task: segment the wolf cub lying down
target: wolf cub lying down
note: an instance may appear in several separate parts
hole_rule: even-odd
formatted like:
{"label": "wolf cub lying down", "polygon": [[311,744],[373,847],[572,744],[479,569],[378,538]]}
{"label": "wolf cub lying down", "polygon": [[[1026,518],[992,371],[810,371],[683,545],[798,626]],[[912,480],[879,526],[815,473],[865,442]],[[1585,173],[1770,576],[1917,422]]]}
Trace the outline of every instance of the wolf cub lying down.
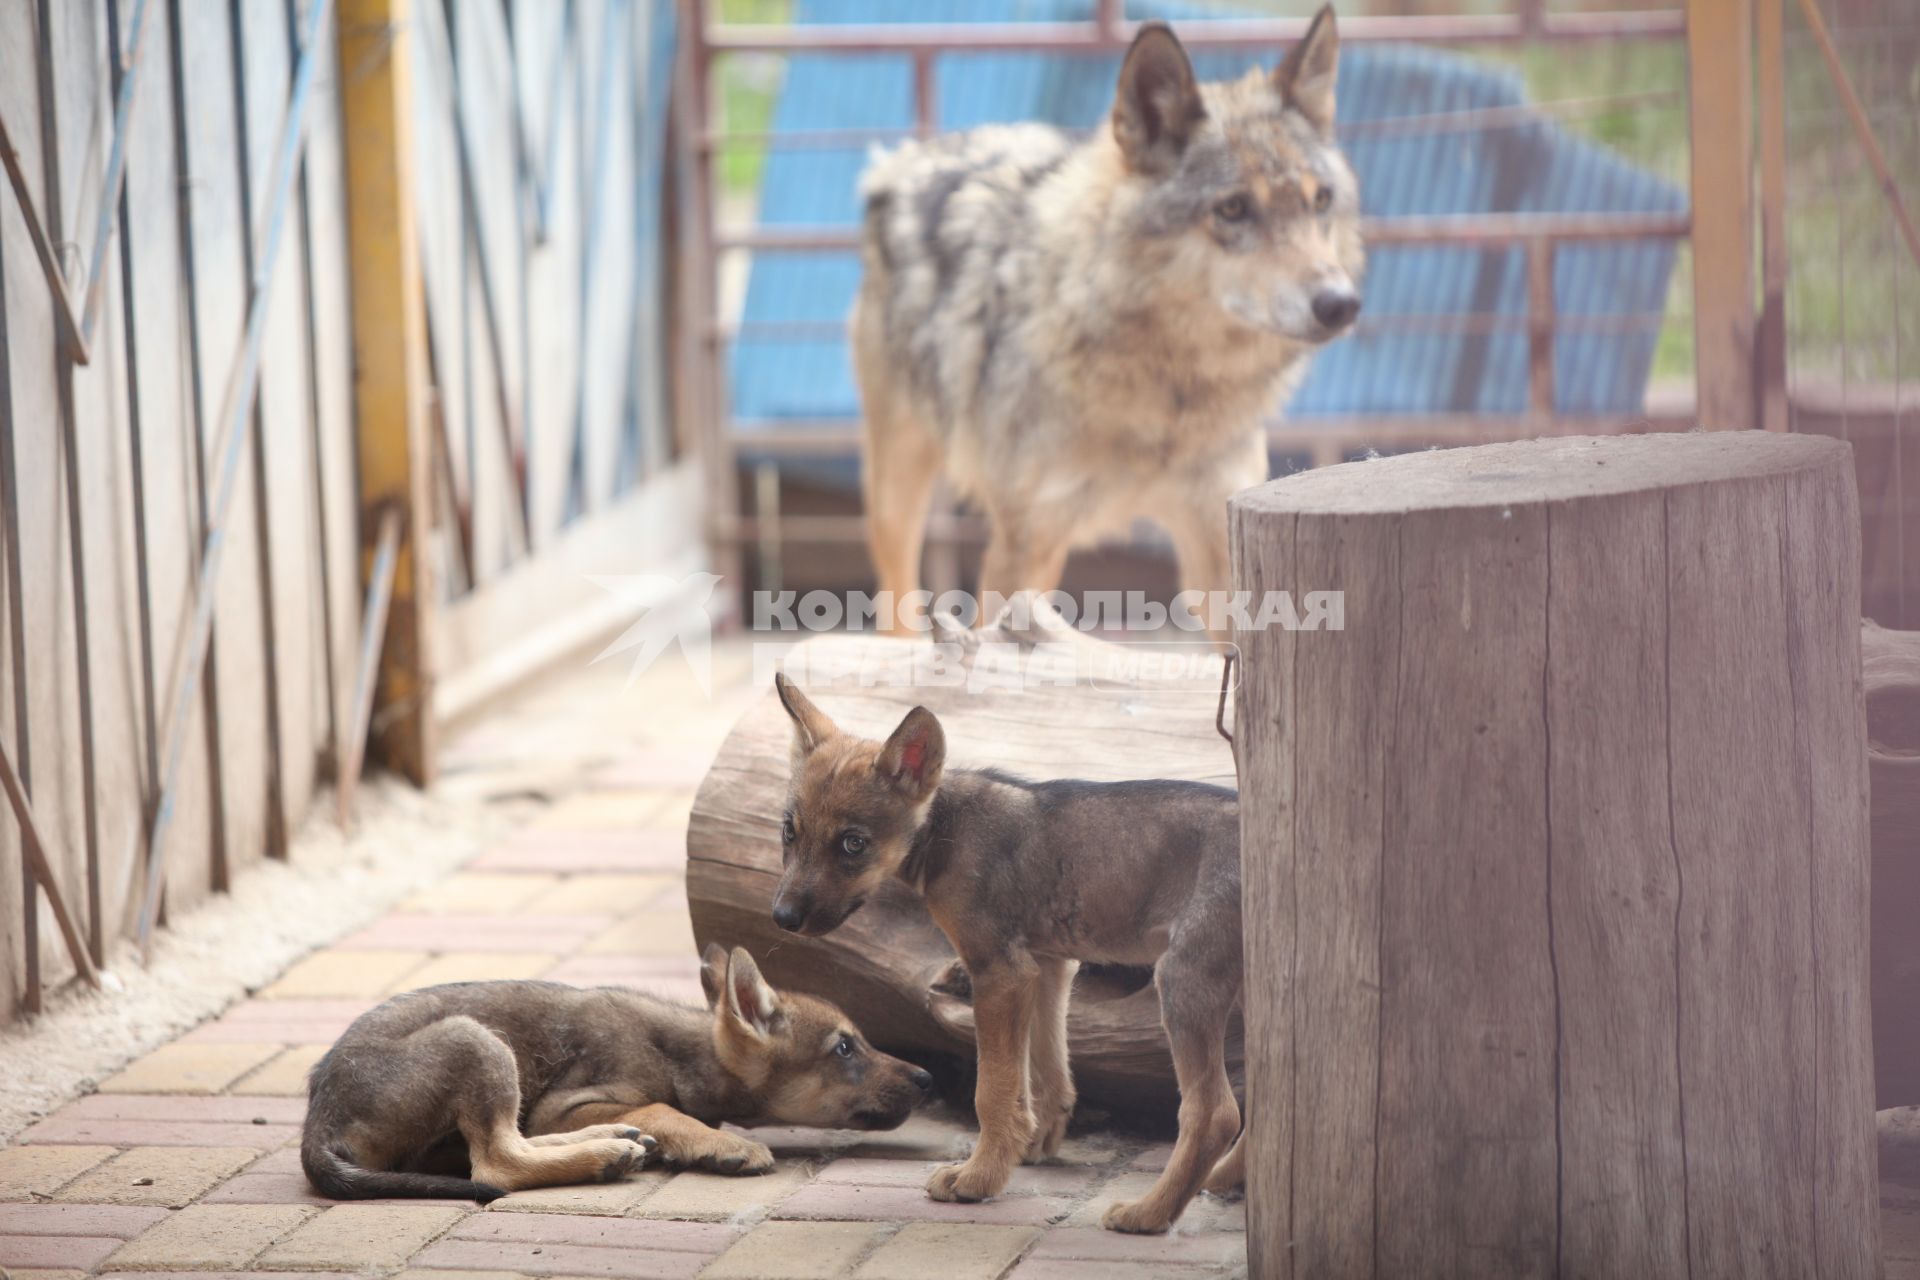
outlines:
{"label": "wolf cub lying down", "polygon": [[489,1201],[513,1190],[619,1179],[657,1153],[664,1164],[730,1174],[762,1174],[774,1164],[768,1147],[712,1126],[780,1124],[876,1130],[898,1127],[932,1087],[929,1073],[871,1048],[847,1016],[825,1001],[770,989],[746,950],[707,946],[701,975],[708,1011],[619,988],[584,989],[533,980],[442,985],[394,997],[358,1018],[313,1069],[301,1151],[303,1168],[318,1191],[333,1198],[440,1197]]}

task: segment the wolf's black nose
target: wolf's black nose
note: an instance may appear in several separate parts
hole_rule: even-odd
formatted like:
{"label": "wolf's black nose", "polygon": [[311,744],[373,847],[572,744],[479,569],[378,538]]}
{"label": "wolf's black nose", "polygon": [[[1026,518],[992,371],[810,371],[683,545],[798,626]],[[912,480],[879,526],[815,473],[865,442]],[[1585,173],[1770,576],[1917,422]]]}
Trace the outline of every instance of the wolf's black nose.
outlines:
{"label": "wolf's black nose", "polygon": [[910,1078],[915,1086],[922,1092],[929,1092],[933,1086],[933,1076],[925,1070],[916,1068],[912,1073]]}
{"label": "wolf's black nose", "polygon": [[775,923],[782,929],[788,931],[797,931],[805,914],[795,903],[783,900],[775,904],[772,913]]}
{"label": "wolf's black nose", "polygon": [[1314,296],[1311,306],[1315,318],[1321,325],[1330,330],[1343,328],[1352,323],[1361,310],[1362,300],[1358,294],[1348,290],[1322,290]]}

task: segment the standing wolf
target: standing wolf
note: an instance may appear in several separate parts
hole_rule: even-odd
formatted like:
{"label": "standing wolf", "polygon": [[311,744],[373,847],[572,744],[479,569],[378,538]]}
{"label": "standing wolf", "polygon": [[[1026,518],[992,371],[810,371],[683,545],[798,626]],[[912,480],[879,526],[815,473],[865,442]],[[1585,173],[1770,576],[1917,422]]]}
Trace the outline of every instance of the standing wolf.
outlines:
{"label": "standing wolf", "polygon": [[982,593],[1055,588],[1070,550],[1149,514],[1167,526],[1178,556],[1183,589],[1224,590],[1230,585],[1224,499],[1268,475],[1262,421],[1300,381],[1310,350],[1346,332],[1361,309],[1357,182],[1333,140],[1338,35],[1329,6],[1271,75],[1255,70],[1239,81],[1201,84],[1173,31],[1157,22],[1142,27],[1121,69],[1110,128],[1081,143],[1046,125],[989,126],[880,154],[865,173],[864,279],[849,324],[865,419],[864,487],[870,545],[882,591],[892,592],[904,622],[906,594],[915,590],[929,499],[942,464],[957,486],[985,509],[992,531],[980,580]]}

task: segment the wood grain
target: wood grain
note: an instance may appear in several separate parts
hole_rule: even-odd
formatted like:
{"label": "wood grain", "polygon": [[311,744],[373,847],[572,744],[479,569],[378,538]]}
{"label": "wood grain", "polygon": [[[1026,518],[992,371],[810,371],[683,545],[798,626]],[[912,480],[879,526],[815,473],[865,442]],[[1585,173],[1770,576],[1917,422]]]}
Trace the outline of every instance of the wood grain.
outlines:
{"label": "wood grain", "polygon": [[[1248,918],[1249,1250],[1256,1275],[1874,1276],[1878,1265],[1869,1014],[1865,721],[1858,676],[1858,520],[1846,447],[1801,436],[1726,434],[1528,442],[1347,464],[1272,483],[1233,499],[1235,587],[1344,590],[1345,631],[1241,638],[1249,664],[1238,697]],[[1253,999],[1255,973],[1288,979]]]}

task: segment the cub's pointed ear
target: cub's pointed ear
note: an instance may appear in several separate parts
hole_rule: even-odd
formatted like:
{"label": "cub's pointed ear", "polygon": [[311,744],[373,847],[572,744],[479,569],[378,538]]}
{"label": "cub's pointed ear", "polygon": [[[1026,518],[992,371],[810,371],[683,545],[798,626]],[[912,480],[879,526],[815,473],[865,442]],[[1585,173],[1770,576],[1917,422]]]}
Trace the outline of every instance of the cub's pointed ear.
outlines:
{"label": "cub's pointed ear", "polygon": [[717,1006],[723,994],[729,957],[726,949],[716,943],[709,942],[702,952],[700,979],[706,1001],[710,1009]]}
{"label": "cub's pointed ear", "polygon": [[1304,36],[1288,53],[1274,73],[1272,82],[1285,103],[1297,111],[1322,133],[1330,132],[1334,121],[1339,42],[1335,14],[1331,4],[1326,4],[1318,11]]}
{"label": "cub's pointed ear", "polygon": [[909,712],[883,746],[875,766],[877,772],[916,803],[930,797],[940,784],[944,765],[944,733],[936,717],[924,707],[917,706]]}
{"label": "cub's pointed ear", "polygon": [[728,957],[723,998],[724,1014],[742,1029],[756,1036],[766,1035],[781,1012],[777,995],[762,977],[757,965],[745,949],[735,946]]}
{"label": "cub's pointed ear", "polygon": [[838,727],[783,673],[775,673],[775,687],[783,706],[794,722],[792,753],[793,763],[797,766],[803,759],[824,742],[838,734]]}
{"label": "cub's pointed ear", "polygon": [[1112,132],[1130,168],[1145,175],[1161,175],[1171,170],[1206,114],[1192,65],[1182,45],[1164,22],[1145,23],[1132,43],[1121,69],[1112,114]]}

